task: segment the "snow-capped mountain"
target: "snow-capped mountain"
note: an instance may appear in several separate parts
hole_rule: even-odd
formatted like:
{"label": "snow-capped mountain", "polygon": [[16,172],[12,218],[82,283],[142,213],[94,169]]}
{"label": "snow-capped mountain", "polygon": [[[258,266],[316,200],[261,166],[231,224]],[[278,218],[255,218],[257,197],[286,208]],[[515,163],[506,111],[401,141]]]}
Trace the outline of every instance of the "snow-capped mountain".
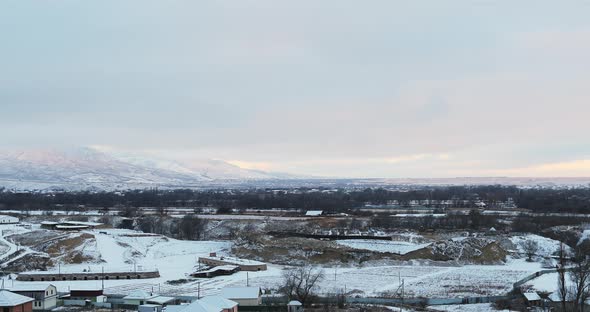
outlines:
{"label": "snow-capped mountain", "polygon": [[194,161],[189,164],[134,155],[121,155],[102,151],[92,148],[77,148],[73,149],[45,149],[10,151],[0,151],[0,185],[8,188],[27,189],[65,189],[69,190],[84,189],[114,189],[160,187],[196,187],[203,184],[221,180],[269,180],[295,177],[241,168],[220,160],[206,160]]}

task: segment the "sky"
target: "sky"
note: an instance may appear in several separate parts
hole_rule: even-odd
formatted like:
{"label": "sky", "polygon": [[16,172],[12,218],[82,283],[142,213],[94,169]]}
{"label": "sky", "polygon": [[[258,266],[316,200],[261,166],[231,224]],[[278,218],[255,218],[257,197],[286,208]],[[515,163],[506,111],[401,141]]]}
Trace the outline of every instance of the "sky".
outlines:
{"label": "sky", "polygon": [[590,1],[447,1],[249,0],[231,1],[71,0],[49,1],[9,0],[0,2],[0,148],[13,149],[44,147],[94,146],[186,161],[205,158],[221,159],[246,168],[334,177],[367,177],[566,176],[590,176]]}

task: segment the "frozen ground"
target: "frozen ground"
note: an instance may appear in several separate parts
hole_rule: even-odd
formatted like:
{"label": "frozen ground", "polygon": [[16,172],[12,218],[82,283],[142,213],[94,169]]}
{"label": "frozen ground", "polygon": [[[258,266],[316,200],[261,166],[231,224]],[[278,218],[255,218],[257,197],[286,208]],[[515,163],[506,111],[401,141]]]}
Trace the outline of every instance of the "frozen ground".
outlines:
{"label": "frozen ground", "polygon": [[398,254],[405,254],[426,247],[431,244],[416,244],[408,242],[394,241],[378,240],[358,239],[348,239],[346,240],[336,240],[337,243],[354,249],[358,249],[374,251],[379,252],[388,252]]}

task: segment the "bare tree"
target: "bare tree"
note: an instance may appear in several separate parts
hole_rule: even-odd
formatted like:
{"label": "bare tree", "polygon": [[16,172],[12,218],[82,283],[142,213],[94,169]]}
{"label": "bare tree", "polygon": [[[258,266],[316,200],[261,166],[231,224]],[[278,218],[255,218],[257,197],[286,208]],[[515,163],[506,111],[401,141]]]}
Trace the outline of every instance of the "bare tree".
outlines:
{"label": "bare tree", "polygon": [[558,252],[559,261],[558,266],[558,294],[561,301],[562,311],[566,311],[566,304],[568,296],[568,289],[566,283],[566,273],[565,269],[566,263],[566,258],[564,244],[560,242],[560,246]]}
{"label": "bare tree", "polygon": [[527,257],[527,261],[532,261],[532,257],[537,253],[539,247],[537,242],[531,239],[527,239],[522,245],[522,247]]}
{"label": "bare tree", "polygon": [[187,214],[181,220],[178,228],[180,237],[184,239],[191,240],[197,240],[201,239],[204,234],[207,224],[207,220],[199,218],[195,215]]}
{"label": "bare tree", "polygon": [[324,279],[324,274],[322,270],[315,270],[311,267],[300,267],[295,269],[286,271],[283,274],[283,285],[281,288],[281,292],[285,294],[290,300],[293,299],[300,301],[304,305],[309,305],[313,299],[315,291],[318,287],[319,282]]}
{"label": "bare tree", "polygon": [[586,240],[577,245],[574,251],[573,263],[570,275],[569,275],[571,283],[573,284],[572,289],[576,305],[575,311],[584,311],[585,302],[590,296],[590,262],[588,259],[588,244],[590,241]]}

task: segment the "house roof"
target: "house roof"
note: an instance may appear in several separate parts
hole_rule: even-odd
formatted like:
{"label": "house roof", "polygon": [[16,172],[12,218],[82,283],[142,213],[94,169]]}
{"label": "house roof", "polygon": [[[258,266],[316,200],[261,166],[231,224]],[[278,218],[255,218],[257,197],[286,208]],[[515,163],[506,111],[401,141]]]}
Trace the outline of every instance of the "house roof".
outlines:
{"label": "house roof", "polygon": [[9,290],[13,292],[24,292],[28,291],[31,292],[44,291],[51,286],[55,287],[55,286],[51,284],[37,283],[19,283],[19,284],[12,286]]}
{"label": "house roof", "polygon": [[204,297],[199,300],[197,300],[207,304],[213,306],[223,309],[231,309],[239,304],[235,302],[217,295],[218,296],[208,296]]}
{"label": "house roof", "polygon": [[34,301],[34,299],[29,297],[24,296],[5,290],[0,290],[0,307],[11,307]]}
{"label": "house roof", "polygon": [[135,290],[128,295],[124,297],[123,298],[123,299],[130,300],[145,300],[154,298],[158,296],[155,296],[150,294],[145,291],[141,290]]}
{"label": "house roof", "polygon": [[175,298],[173,297],[159,296],[155,296],[157,297],[151,298],[147,301],[150,302],[154,302],[160,304],[164,304],[175,300]]}
{"label": "house roof", "polygon": [[305,215],[308,216],[318,216],[322,215],[323,211],[321,210],[308,210]]}
{"label": "house roof", "polygon": [[168,305],[165,309],[166,312],[220,312],[224,309],[205,303],[200,300],[199,300],[187,305]]}
{"label": "house roof", "polygon": [[222,297],[229,299],[252,299],[260,297],[260,287],[228,287],[222,289],[221,293]]}
{"label": "house roof", "polygon": [[302,303],[298,301],[294,300],[293,300],[289,302],[288,305],[289,306],[302,306]]}
{"label": "house roof", "polygon": [[527,292],[523,294],[527,301],[536,301],[541,300],[541,297],[535,292]]}

